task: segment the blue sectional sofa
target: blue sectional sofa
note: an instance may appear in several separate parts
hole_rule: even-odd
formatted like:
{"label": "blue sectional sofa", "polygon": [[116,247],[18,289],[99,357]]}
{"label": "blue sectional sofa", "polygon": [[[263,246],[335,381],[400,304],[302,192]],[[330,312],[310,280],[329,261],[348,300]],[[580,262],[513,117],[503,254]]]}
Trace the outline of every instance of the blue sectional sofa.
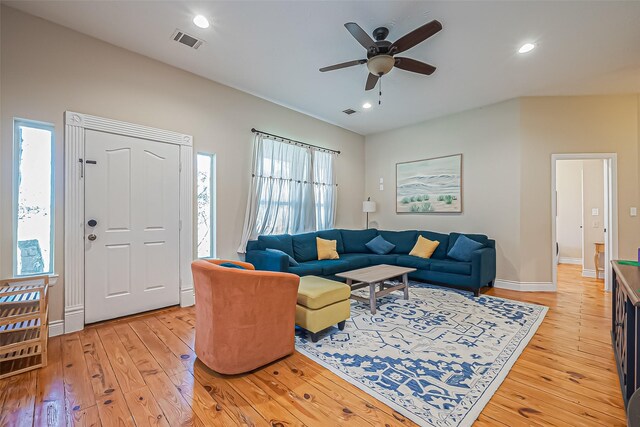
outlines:
{"label": "blue sectional sofa", "polygon": [[[471,262],[462,262],[449,258],[447,254],[461,234],[457,233],[444,234],[435,232],[411,230],[405,231],[388,231],[372,229],[358,230],[334,229],[295,235],[281,235],[259,236],[257,240],[249,241],[247,246],[246,261],[254,265],[256,269],[294,273],[300,276],[313,275],[338,280],[334,274],[378,264],[387,264],[415,268],[417,270],[408,276],[412,279],[435,284],[471,290],[477,297],[481,287],[493,285],[496,273],[496,260],[495,241],[482,234],[463,234],[469,238],[480,243],[484,246],[473,252]],[[408,255],[420,235],[430,240],[438,240],[440,244],[429,259]],[[316,237],[337,241],[337,249],[340,259],[332,260],[317,260]],[[371,252],[365,244],[378,235],[396,246],[389,254],[379,255]],[[289,255],[297,261],[298,266],[290,266]],[[270,251],[266,249],[276,249],[285,253]]]}

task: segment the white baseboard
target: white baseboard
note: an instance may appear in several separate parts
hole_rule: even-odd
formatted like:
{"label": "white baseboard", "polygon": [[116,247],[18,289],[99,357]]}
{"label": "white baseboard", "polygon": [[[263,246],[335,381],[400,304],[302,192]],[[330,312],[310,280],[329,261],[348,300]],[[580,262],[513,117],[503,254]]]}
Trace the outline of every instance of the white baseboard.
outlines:
{"label": "white baseboard", "polygon": [[53,337],[61,335],[65,334],[64,333],[64,321],[62,320],[56,320],[54,321],[49,321],[48,326],[48,331],[49,337]]}
{"label": "white baseboard", "polygon": [[543,292],[547,291],[552,292],[557,291],[552,282],[520,282],[500,279],[496,279],[495,282],[494,287],[502,289],[527,292]]}
{"label": "white baseboard", "polygon": [[84,306],[76,306],[76,307],[65,308],[64,331],[65,334],[80,331],[84,329],[84,322],[85,318],[84,313]]}
{"label": "white baseboard", "polygon": [[560,257],[559,259],[559,263],[562,264],[567,264],[582,265],[582,259],[580,258],[574,258],[564,257]]}
{"label": "white baseboard", "polygon": [[182,289],[180,295],[180,306],[183,307],[187,307],[191,306],[195,304],[195,297],[194,288],[190,288],[186,289]]}
{"label": "white baseboard", "polygon": [[[583,269],[582,272],[582,277],[595,278],[596,278],[596,274],[595,270],[589,269]],[[600,279],[604,279],[604,272],[598,272],[598,278]]]}

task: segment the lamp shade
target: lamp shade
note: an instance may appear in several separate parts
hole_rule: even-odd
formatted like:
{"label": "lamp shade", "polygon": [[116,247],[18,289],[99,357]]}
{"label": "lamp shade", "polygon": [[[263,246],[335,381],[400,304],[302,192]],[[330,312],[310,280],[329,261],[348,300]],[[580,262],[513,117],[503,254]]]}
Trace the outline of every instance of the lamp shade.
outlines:
{"label": "lamp shade", "polygon": [[367,66],[371,74],[373,74],[376,76],[381,76],[388,73],[394,67],[395,63],[395,59],[390,55],[384,55],[380,55],[374,56],[367,61]]}
{"label": "lamp shade", "polygon": [[372,201],[364,201],[362,207],[362,211],[367,213],[376,211],[376,203]]}

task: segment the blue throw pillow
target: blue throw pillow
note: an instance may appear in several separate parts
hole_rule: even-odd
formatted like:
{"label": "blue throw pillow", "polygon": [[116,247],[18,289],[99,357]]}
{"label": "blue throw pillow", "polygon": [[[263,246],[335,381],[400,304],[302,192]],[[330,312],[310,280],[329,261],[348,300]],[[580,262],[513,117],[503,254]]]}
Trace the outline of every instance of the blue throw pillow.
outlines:
{"label": "blue throw pillow", "polygon": [[472,253],[476,250],[483,248],[484,246],[483,244],[475,241],[463,235],[460,235],[455,242],[453,246],[447,255],[449,257],[459,261],[470,262],[472,257]]}
{"label": "blue throw pillow", "polygon": [[381,236],[377,236],[371,240],[367,243],[365,245],[368,249],[377,254],[382,255],[387,254],[393,250],[397,246],[387,241]]}
{"label": "blue throw pillow", "polygon": [[225,263],[218,264],[220,265],[218,266],[230,268],[240,269],[247,270],[244,267],[233,263],[227,262]]}
{"label": "blue throw pillow", "polygon": [[280,254],[287,255],[289,259],[289,265],[292,266],[298,266],[299,264],[294,258],[287,254],[285,252],[278,249],[267,248],[266,251],[274,253],[278,253]]}

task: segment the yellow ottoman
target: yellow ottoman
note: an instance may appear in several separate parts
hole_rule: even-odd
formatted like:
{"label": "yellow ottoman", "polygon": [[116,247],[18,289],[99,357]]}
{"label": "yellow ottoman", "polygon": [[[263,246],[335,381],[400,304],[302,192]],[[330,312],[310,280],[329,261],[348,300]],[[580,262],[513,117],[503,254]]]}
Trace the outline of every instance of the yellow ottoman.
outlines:
{"label": "yellow ottoman", "polygon": [[350,318],[350,287],[346,284],[314,276],[302,276],[300,280],[298,291],[296,310],[296,324],[310,332],[311,340],[315,343],[318,339],[319,332],[337,323],[340,330],[344,329],[346,319]]}

